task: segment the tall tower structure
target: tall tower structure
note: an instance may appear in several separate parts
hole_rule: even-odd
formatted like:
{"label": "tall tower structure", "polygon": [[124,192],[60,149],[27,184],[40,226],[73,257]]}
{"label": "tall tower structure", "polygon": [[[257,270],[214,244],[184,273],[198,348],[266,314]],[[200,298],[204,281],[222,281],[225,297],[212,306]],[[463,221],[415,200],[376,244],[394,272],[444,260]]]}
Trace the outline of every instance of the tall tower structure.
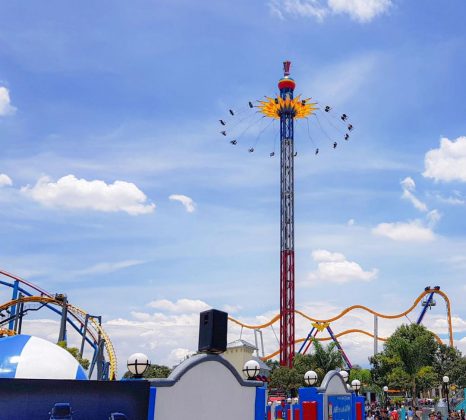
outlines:
{"label": "tall tower structure", "polygon": [[[294,159],[296,155],[294,148],[294,126],[295,120],[302,119],[308,120],[311,115],[315,115],[321,129],[330,141],[329,136],[324,130],[316,114],[318,108],[316,102],[311,102],[311,98],[302,99],[300,94],[294,97],[296,83],[290,76],[291,61],[285,61],[283,65],[284,75],[278,82],[279,94],[273,97],[266,96],[264,100],[258,100],[258,106],[249,101],[249,108],[258,108],[260,113],[269,118],[280,121],[280,362],[282,366],[292,367],[295,347],[295,261],[294,238]],[[337,122],[345,124],[348,131],[342,136],[345,141],[349,140],[349,131],[353,130],[353,125],[348,122],[347,114],[342,114]],[[265,127],[256,138],[255,145],[247,150],[251,153],[255,151],[254,147],[261,135],[267,127]],[[331,106],[325,106],[322,111],[330,116]],[[233,145],[238,144],[239,138],[235,136],[229,141]],[[254,124],[250,124],[241,132],[241,136]],[[227,120],[218,120],[222,126],[227,125]],[[220,132],[223,136],[227,136],[227,132],[225,128]],[[338,142],[333,140],[333,149],[337,148]],[[332,127],[341,132],[335,125],[329,122]],[[231,108],[229,112],[232,117],[235,113]],[[308,137],[312,140],[308,124]],[[319,154],[319,148],[315,148],[315,155]],[[275,156],[275,146],[274,151],[270,153],[271,157]]]}
{"label": "tall tower structure", "polygon": [[[284,107],[280,113],[280,198],[281,202],[280,207],[281,218],[280,229],[280,365],[292,367],[294,352],[295,330],[295,265],[294,242],[294,121],[295,113],[293,107]],[[284,61],[284,76],[279,82],[280,97],[284,102],[292,101],[295,87],[295,81],[289,77],[291,62]]]}
{"label": "tall tower structure", "polygon": [[280,120],[280,164],[281,168],[280,185],[280,325],[280,365],[292,367],[294,354],[295,328],[295,265],[294,242],[294,159],[295,155],[294,146],[294,120],[308,117],[317,109],[316,104],[300,97],[294,97],[295,82],[290,76],[291,61],[283,62],[284,74],[277,84],[280,92],[277,97],[268,97],[264,100],[259,101],[259,109],[262,114],[268,117]]}

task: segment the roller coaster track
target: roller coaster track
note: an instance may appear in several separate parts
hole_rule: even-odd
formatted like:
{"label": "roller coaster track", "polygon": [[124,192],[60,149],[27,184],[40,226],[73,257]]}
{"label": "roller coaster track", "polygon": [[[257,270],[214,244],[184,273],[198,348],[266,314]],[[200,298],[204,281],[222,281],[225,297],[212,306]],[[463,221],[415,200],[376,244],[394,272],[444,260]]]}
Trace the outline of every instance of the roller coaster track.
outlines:
{"label": "roller coaster track", "polygon": [[[110,364],[110,369],[109,374],[110,378],[116,377],[117,360],[116,358],[115,351],[109,337],[97,320],[93,318],[89,318],[89,321],[97,334],[101,336],[104,341]],[[0,306],[0,312],[5,310],[20,303],[42,303],[60,306],[64,306],[63,302],[50,297],[42,296],[24,296],[23,298],[8,301]],[[86,312],[79,308],[68,303],[66,305],[69,311],[77,317],[84,324],[86,316]]]}
{"label": "roller coaster track", "polygon": [[[67,320],[83,337],[89,344],[98,343],[101,337],[109,360],[109,376],[110,380],[115,379],[117,372],[117,360],[113,345],[108,335],[104,330],[98,321],[95,316],[88,315],[85,311],[67,302],[66,306],[68,310],[69,317]],[[0,269],[0,274],[14,281],[13,285],[0,279],[0,285],[4,285],[12,288],[17,287],[17,290],[26,295],[20,298],[11,300],[0,306],[0,311],[10,308],[15,308],[19,303],[24,302],[41,303],[45,305],[50,309],[60,315],[61,311],[53,307],[54,305],[63,308],[64,304],[62,301],[55,299],[54,295],[35,285],[17,276]],[[0,329],[0,335],[14,335],[15,332],[9,329]],[[34,293],[40,294],[40,296],[34,296],[26,290],[22,286],[32,289]],[[71,318],[78,322],[79,327],[75,324]],[[87,332],[91,339],[85,336]],[[86,323],[86,317],[88,317],[88,323]]]}
{"label": "roller coaster track", "polygon": [[[95,318],[89,318],[89,321],[97,334],[101,336],[104,341],[110,364],[109,375],[110,378],[116,378],[117,361],[114,349],[110,339],[99,323]],[[20,303],[37,303],[50,304],[60,306],[64,306],[63,302],[50,297],[38,296],[24,296],[24,297],[10,301],[0,305],[0,312],[5,310]],[[66,304],[69,312],[73,314],[84,324],[86,316],[86,312],[79,308],[71,304]]]}
{"label": "roller coaster track", "polygon": [[[449,345],[453,348],[453,333],[451,317],[451,308],[450,301],[446,293],[440,290],[428,288],[426,288],[415,300],[411,306],[404,312],[397,314],[382,314],[362,305],[354,305],[346,308],[337,315],[331,318],[325,319],[319,319],[311,317],[299,310],[295,310],[295,313],[310,321],[320,323],[330,323],[338,320],[353,310],[360,309],[370,313],[378,317],[386,319],[396,319],[401,318],[412,312],[425,296],[435,293],[443,297],[447,308],[447,318],[449,334]],[[258,330],[269,327],[280,319],[280,315],[278,314],[267,322],[257,325],[246,324],[229,316],[230,321],[246,329]],[[374,335],[367,331],[356,329],[349,329],[335,335],[337,338],[341,336],[353,333],[359,333],[374,338]],[[262,358],[264,361],[270,359],[279,354],[280,350],[279,350]],[[318,338],[319,341],[331,340],[331,337],[325,337],[323,338]],[[306,338],[302,338],[295,340],[295,343],[303,342]],[[434,335],[436,339],[440,344],[442,341],[435,333]],[[378,340],[386,342],[387,338],[377,337]]]}

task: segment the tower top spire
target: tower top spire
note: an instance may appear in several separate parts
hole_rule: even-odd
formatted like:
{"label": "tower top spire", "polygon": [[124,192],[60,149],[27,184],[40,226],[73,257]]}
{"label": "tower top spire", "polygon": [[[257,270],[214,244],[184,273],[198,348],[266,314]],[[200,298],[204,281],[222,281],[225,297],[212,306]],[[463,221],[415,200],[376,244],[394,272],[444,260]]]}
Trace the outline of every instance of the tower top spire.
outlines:
{"label": "tower top spire", "polygon": [[290,73],[291,61],[285,61],[283,62],[284,76],[286,77],[290,75]]}

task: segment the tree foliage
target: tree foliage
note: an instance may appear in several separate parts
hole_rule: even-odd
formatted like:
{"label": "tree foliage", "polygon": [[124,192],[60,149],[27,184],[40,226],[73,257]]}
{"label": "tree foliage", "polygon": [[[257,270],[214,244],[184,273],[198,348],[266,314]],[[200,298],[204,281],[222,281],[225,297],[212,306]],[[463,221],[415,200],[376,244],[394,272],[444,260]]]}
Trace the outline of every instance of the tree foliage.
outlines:
{"label": "tree foliage", "polygon": [[282,367],[275,369],[271,375],[270,388],[276,388],[282,390],[288,394],[292,392],[303,385],[303,376],[297,372],[296,368]]}
{"label": "tree foliage", "polygon": [[450,383],[455,384],[460,388],[466,388],[466,359],[457,348],[450,347],[442,344],[439,347],[435,356],[433,367],[438,374],[438,381],[441,382],[441,378],[446,375],[450,378]]}
{"label": "tree foliage", "polygon": [[371,371],[373,381],[380,387],[386,385],[392,388],[401,389],[416,398],[419,391],[430,388],[438,383],[438,373],[434,367],[437,353],[439,349],[439,344],[437,343],[433,334],[421,325],[413,324],[400,326],[385,343],[383,351],[371,358],[372,369]]}
{"label": "tree foliage", "polygon": [[66,341],[61,341],[57,343],[57,345],[68,351],[78,362],[83,368],[84,370],[88,370],[90,363],[88,359],[81,357],[79,353],[80,353],[78,348],[74,347],[67,347],[67,345]]}
{"label": "tree foliage", "polygon": [[318,383],[320,383],[328,371],[342,368],[344,364],[341,354],[334,343],[324,346],[318,340],[313,340],[313,346],[312,353],[308,354],[296,354],[293,363],[294,367],[291,369],[283,367],[277,367],[278,363],[269,365],[272,369],[270,387],[282,389],[285,393],[304,385],[304,374],[310,370],[314,370],[318,376]]}
{"label": "tree foliage", "polygon": [[[167,378],[170,374],[172,370],[168,367],[163,365],[151,364],[143,374],[143,378],[149,379],[150,378]],[[123,378],[131,378],[135,375],[128,371],[127,370],[123,376]]]}
{"label": "tree foliage", "polygon": [[361,368],[361,367],[357,365],[353,365],[352,369],[351,369],[348,381],[350,385],[353,380],[358,379],[361,383],[361,392],[363,392],[367,389],[372,387],[372,378],[371,371],[368,369]]}

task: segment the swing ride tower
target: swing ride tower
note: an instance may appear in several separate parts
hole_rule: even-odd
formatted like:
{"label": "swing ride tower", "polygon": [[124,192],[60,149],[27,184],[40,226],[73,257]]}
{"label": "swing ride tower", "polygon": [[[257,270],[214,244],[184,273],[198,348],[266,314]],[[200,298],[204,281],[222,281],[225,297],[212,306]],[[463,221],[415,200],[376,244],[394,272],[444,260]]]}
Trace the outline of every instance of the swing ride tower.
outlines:
{"label": "swing ride tower", "polygon": [[259,109],[265,116],[280,120],[280,241],[280,365],[292,367],[294,354],[295,328],[295,264],[294,241],[294,159],[295,155],[294,146],[294,119],[299,118],[306,118],[316,109],[315,104],[306,99],[302,100],[299,96],[294,98],[295,81],[290,77],[290,70],[291,62],[284,61],[284,76],[278,81],[279,95],[274,98],[267,97],[266,100],[260,101]]}
{"label": "swing ride tower", "polygon": [[[295,330],[295,265],[294,242],[294,112],[292,107],[285,107],[280,113],[280,242],[280,365],[292,367],[294,352]],[[289,76],[289,72],[291,63],[288,61],[284,63],[284,76],[279,82],[280,98],[285,101],[293,99],[295,83]]]}
{"label": "swing ride tower", "polygon": [[[256,108],[262,116],[280,122],[280,351],[280,365],[292,367],[293,363],[295,343],[295,263],[294,240],[294,159],[297,155],[294,144],[294,132],[295,120],[306,119],[308,135],[312,143],[314,143],[309,131],[309,120],[311,116],[315,118],[321,130],[332,143],[332,148],[336,149],[338,143],[335,135],[330,136],[324,129],[317,115],[318,110],[330,126],[338,131],[345,141],[349,140],[349,132],[353,130],[353,125],[349,123],[347,114],[341,114],[335,124],[330,121],[332,107],[328,105],[319,110],[317,102],[311,102],[311,98],[303,99],[300,94],[294,97],[296,83],[290,76],[291,62],[286,60],[283,64],[284,74],[278,83],[279,94],[275,96],[256,101],[257,105],[250,101],[248,103],[250,109]],[[239,126],[242,121],[248,121],[248,116],[233,125],[231,129],[220,131],[222,135],[231,139],[229,143],[235,146],[239,143],[239,139],[256,123],[250,124],[240,132],[239,138],[235,134],[235,128]],[[253,146],[247,149],[249,153],[253,153],[258,140],[269,124],[260,131]],[[222,126],[227,126],[230,120],[220,119],[219,121]],[[342,133],[343,129],[335,125],[343,123],[348,132]],[[232,118],[236,115],[234,110],[230,109],[229,113]],[[269,157],[275,156],[275,148]],[[319,154],[318,146],[315,150],[315,155]]]}

